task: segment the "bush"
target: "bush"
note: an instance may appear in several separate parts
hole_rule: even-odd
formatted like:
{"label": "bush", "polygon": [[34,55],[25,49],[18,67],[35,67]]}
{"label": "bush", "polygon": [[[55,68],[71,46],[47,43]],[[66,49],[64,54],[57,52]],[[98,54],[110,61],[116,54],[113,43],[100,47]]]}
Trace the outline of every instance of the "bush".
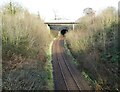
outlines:
{"label": "bush", "polygon": [[[118,78],[117,74],[119,54],[120,53],[118,50],[118,36],[117,32],[118,26],[118,20],[117,11],[112,7],[108,7],[108,8],[104,10],[99,14],[96,16],[85,16],[81,18],[80,19],[79,25],[77,25],[73,31],[68,31],[70,32],[66,34],[66,40],[68,44],[68,46],[71,50],[73,54],[73,56],[77,59],[81,69],[84,69],[81,71],[87,71],[87,73],[90,77],[91,78],[95,80],[93,81],[97,81],[97,85],[98,83],[104,90],[107,89],[114,90],[118,90],[117,86],[117,82]],[[101,80],[103,81],[103,84],[99,84]],[[113,73],[114,71],[114,75]],[[114,83],[114,87],[113,85]],[[94,87],[95,89],[95,86]]]}
{"label": "bush", "polygon": [[[51,62],[47,62],[49,61],[48,56],[50,54],[48,51],[50,43],[52,40],[52,38],[50,34],[49,35],[49,30],[42,19],[39,16],[31,14],[26,10],[17,4],[10,2],[11,3],[5,5],[1,11],[2,11],[2,15],[0,15],[2,18],[2,47],[3,67],[3,89],[8,90],[21,90],[19,89],[25,90],[34,89],[32,90],[39,89],[52,89],[53,86],[52,81],[52,77],[49,77],[51,73],[52,74]],[[48,70],[46,69],[50,69],[50,71],[46,71]],[[38,77],[40,76],[45,76],[43,77]],[[51,84],[51,85],[48,84],[52,83]],[[31,84],[31,88],[30,86]]]}

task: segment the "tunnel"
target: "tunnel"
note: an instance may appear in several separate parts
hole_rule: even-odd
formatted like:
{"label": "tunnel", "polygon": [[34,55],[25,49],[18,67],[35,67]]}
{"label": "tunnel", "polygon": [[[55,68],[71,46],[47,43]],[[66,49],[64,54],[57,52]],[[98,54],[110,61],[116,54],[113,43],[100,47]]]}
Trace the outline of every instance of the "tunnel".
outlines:
{"label": "tunnel", "polygon": [[65,33],[68,32],[68,29],[63,29],[60,31],[61,35],[65,36],[63,35],[67,34]]}

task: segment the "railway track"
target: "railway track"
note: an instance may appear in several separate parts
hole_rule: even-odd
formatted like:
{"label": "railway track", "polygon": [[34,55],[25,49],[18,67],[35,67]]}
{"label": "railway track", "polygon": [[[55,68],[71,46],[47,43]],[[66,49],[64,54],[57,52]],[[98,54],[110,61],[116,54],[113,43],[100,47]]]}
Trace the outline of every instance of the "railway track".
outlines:
{"label": "railway track", "polygon": [[62,75],[62,79],[63,79],[66,90],[69,90],[67,91],[72,90],[79,90],[77,91],[82,92],[80,91],[81,89],[76,80],[73,74],[70,69],[69,65],[66,60],[66,58],[65,58],[63,53],[62,52],[63,50],[60,46],[60,40],[59,42],[60,38],[59,37],[58,41],[57,39],[55,44],[56,46],[56,51],[60,53],[56,55],[56,57],[57,61],[55,62],[57,62],[59,67],[60,73]]}

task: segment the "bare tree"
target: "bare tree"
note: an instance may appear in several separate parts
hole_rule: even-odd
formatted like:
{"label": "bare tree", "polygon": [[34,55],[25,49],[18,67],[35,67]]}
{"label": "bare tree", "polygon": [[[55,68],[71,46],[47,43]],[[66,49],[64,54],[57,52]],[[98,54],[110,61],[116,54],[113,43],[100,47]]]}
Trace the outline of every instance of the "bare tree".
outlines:
{"label": "bare tree", "polygon": [[54,14],[54,20],[57,20],[57,11],[55,10],[53,10]]}
{"label": "bare tree", "polygon": [[84,14],[87,15],[95,15],[95,11],[91,8],[85,8],[83,11]]}
{"label": "bare tree", "polygon": [[59,16],[61,15],[58,15],[58,11],[57,10],[53,10],[54,14],[54,20],[60,20],[63,19]]}

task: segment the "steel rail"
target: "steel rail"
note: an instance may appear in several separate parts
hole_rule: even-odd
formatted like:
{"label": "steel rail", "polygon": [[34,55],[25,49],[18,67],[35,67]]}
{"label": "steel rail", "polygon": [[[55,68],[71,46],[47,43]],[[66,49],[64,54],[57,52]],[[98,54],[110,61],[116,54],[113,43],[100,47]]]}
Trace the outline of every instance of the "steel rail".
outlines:
{"label": "steel rail", "polygon": [[70,69],[69,65],[68,65],[66,60],[63,54],[61,52],[61,55],[64,61],[67,68],[70,73],[70,74],[72,77],[79,90],[81,90],[81,89],[76,80],[74,76],[73,75],[73,74]]}

